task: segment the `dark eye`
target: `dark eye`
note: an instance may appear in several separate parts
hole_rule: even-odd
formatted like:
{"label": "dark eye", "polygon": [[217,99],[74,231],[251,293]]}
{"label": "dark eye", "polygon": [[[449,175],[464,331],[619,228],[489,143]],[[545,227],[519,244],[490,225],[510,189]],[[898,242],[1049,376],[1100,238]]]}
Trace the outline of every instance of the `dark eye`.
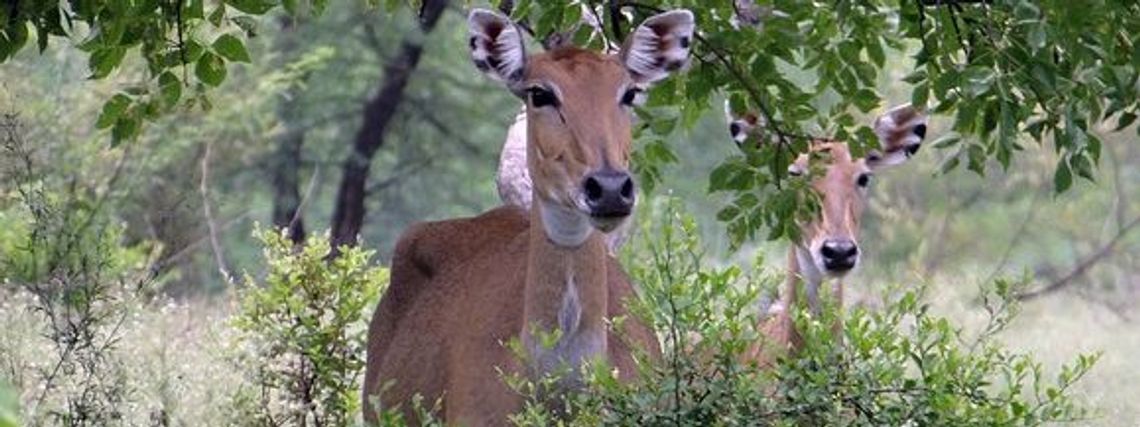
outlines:
{"label": "dark eye", "polygon": [[640,88],[629,88],[623,95],[621,99],[621,104],[627,106],[634,106],[639,105],[643,102],[644,94],[644,90]]}
{"label": "dark eye", "polygon": [[863,173],[858,176],[856,180],[856,184],[861,188],[865,188],[869,185],[871,177],[869,173]]}
{"label": "dark eye", "polygon": [[527,89],[528,97],[532,106],[536,108],[540,108],[549,106],[558,107],[558,100],[552,91],[542,87],[535,86]]}

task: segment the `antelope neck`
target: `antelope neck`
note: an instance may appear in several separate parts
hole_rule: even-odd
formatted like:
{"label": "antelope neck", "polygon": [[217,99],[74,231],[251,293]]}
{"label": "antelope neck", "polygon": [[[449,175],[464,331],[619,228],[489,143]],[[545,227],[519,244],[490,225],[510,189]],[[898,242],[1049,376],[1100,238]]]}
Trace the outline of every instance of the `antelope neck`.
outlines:
{"label": "antelope neck", "polygon": [[[604,354],[605,344],[604,316],[606,312],[607,291],[606,251],[602,235],[591,228],[586,218],[580,218],[588,229],[578,245],[560,245],[556,237],[550,234],[551,229],[566,227],[565,223],[551,224],[547,221],[566,221],[568,212],[548,212],[551,206],[540,202],[532,205],[525,293],[524,325],[521,333],[522,341],[531,358],[530,363],[541,372],[549,372],[562,363],[578,366],[583,360]],[[543,345],[542,335],[560,331],[552,348]],[[540,201],[536,194],[533,200]]]}

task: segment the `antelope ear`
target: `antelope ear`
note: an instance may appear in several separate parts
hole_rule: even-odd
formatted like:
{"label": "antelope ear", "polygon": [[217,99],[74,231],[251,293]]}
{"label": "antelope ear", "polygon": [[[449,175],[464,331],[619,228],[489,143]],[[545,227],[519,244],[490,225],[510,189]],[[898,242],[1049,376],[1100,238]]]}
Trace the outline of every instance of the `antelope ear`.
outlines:
{"label": "antelope ear", "polygon": [[469,35],[469,46],[473,62],[478,69],[493,78],[503,82],[513,91],[522,82],[526,61],[526,54],[522,36],[516,25],[508,18],[496,12],[483,9],[474,9],[468,17]]}
{"label": "antelope ear", "polygon": [[806,175],[809,171],[809,154],[805,153],[801,153],[793,163],[789,165],[787,171],[790,176],[801,176]]}
{"label": "antelope ear", "polygon": [[866,164],[873,169],[900,164],[906,161],[919,150],[926,135],[927,125],[927,118],[922,112],[908,104],[904,104],[890,110],[875,120],[873,129],[879,139],[881,150],[875,150],[869,153],[866,158]]}
{"label": "antelope ear", "polygon": [[727,123],[730,136],[737,146],[743,146],[754,129],[756,124],[755,120],[749,120],[751,115],[746,115],[739,117],[735,116],[731,111],[727,101],[725,105]]}
{"label": "antelope ear", "polygon": [[687,64],[695,25],[693,13],[685,9],[677,9],[650,17],[634,30],[626,41],[620,54],[621,60],[636,82],[643,84],[650,84],[665,78],[671,73],[680,70]]}
{"label": "antelope ear", "polygon": [[751,113],[746,113],[742,115],[735,114],[732,110],[729,102],[725,101],[725,116],[730,136],[737,145],[741,148],[752,137],[757,144],[764,144],[772,142],[766,132],[766,128],[764,120],[755,114]]}

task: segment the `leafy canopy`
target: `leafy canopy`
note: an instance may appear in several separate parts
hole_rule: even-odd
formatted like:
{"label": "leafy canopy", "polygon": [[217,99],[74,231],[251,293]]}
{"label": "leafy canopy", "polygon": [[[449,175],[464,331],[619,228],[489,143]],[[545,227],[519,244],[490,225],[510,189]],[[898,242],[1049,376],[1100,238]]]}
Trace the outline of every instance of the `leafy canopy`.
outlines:
{"label": "leafy canopy", "polygon": [[[1093,180],[1103,144],[1094,131],[1099,125],[1120,130],[1136,121],[1140,50],[1140,3],[1129,0],[943,0],[757,1],[721,0],[541,2],[528,0],[499,3],[540,39],[562,29],[577,28],[570,35],[577,43],[597,47],[623,39],[635,22],[662,10],[684,6],[696,14],[700,34],[693,49],[694,61],[687,75],[658,86],[642,114],[641,145],[635,160],[647,188],[652,188],[664,164],[678,161],[664,141],[667,134],[691,127],[722,96],[736,113],[754,112],[766,119],[778,142],[725,159],[710,177],[709,192],[729,192],[733,201],[720,212],[736,244],[753,237],[758,230],[767,229],[769,238],[793,235],[795,216],[810,212],[810,198],[803,198],[804,186],[785,181],[786,165],[817,135],[848,141],[858,156],[877,140],[861,116],[883,106],[885,95],[876,90],[887,71],[900,65],[887,63],[887,49],[913,52],[913,60],[897,89],[935,114],[952,117],[952,128],[932,144],[948,153],[940,170],[947,172],[961,166],[982,174],[991,163],[1008,169],[1027,140],[1050,145],[1059,153],[1053,183],[1058,193],[1071,188],[1075,176]],[[111,1],[25,2],[0,10],[0,60],[6,60],[26,45],[32,32],[41,52],[52,36],[69,37],[88,55],[92,79],[111,74],[129,52],[138,52],[148,65],[146,79],[108,98],[95,126],[110,129],[112,143],[133,139],[147,122],[180,105],[209,107],[208,90],[224,82],[230,62],[253,61],[243,43],[257,32],[257,18],[280,8],[290,15],[325,9],[325,1],[270,0],[182,1]],[[708,143],[721,143],[714,134]],[[578,25],[591,20],[601,25]]]}

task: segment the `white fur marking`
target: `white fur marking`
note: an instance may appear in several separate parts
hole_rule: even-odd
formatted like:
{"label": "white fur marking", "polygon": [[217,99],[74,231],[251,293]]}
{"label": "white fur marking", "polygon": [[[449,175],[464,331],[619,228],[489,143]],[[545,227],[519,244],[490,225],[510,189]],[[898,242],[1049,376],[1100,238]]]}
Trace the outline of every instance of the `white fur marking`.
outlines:
{"label": "white fur marking", "polygon": [[578,211],[540,200],[538,206],[539,211],[547,237],[558,246],[567,247],[578,247],[589,237],[593,229],[586,215]]}
{"label": "white fur marking", "polygon": [[[651,83],[667,77],[670,72],[669,64],[685,64],[688,59],[690,47],[682,46],[682,39],[691,44],[694,27],[694,18],[690,11],[682,9],[656,15],[646,20],[633,32],[631,41],[623,54],[624,62],[627,68],[640,82]],[[659,36],[653,27],[655,25],[667,25],[666,34]]]}
{"label": "white fur marking", "polygon": [[566,287],[558,317],[559,321],[559,327],[564,337],[568,337],[577,334],[580,323],[581,311],[581,305],[575,281],[572,273],[567,279]]}

